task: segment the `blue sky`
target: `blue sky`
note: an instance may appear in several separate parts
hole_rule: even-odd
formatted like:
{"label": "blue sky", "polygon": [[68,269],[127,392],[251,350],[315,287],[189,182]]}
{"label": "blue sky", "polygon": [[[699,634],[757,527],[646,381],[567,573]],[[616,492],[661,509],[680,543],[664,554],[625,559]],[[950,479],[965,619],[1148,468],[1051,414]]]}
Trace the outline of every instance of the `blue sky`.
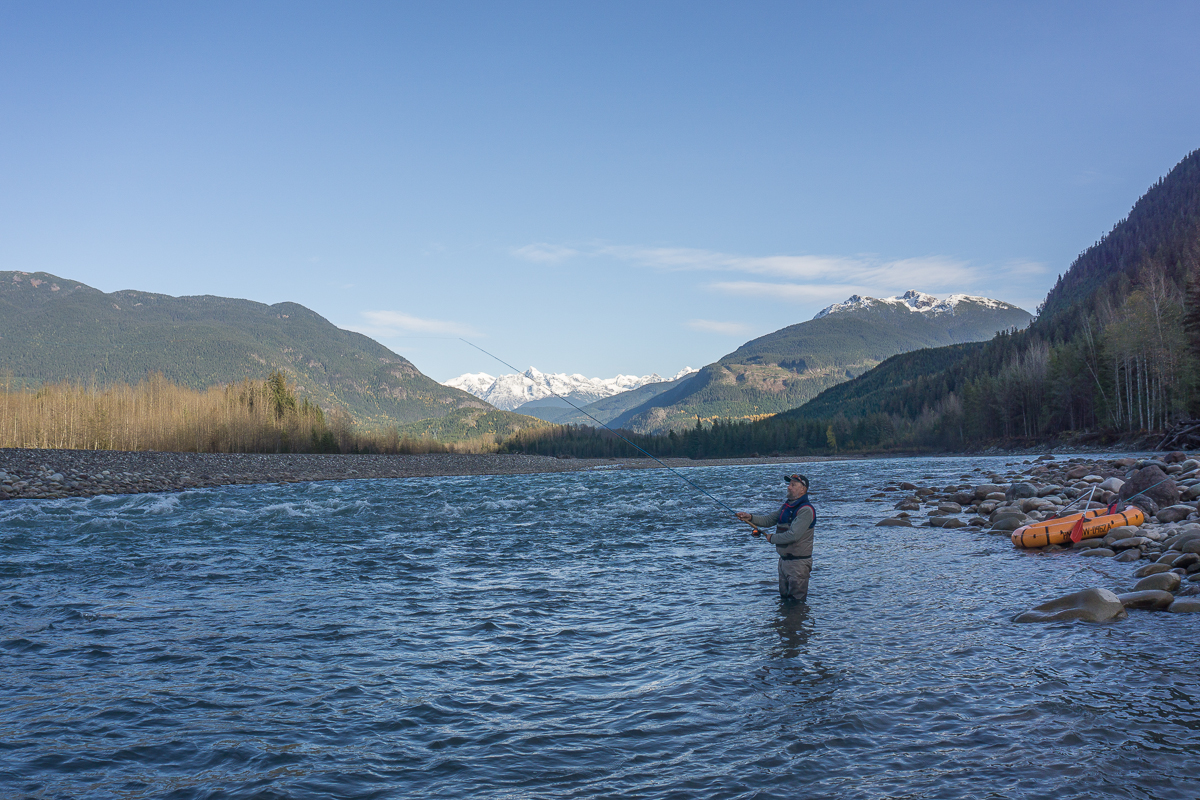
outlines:
{"label": "blue sky", "polygon": [[852,293],[883,296],[910,289],[988,295],[1034,309],[1059,273],[1124,215],[1143,192],[1200,142],[1200,7],[1193,3],[394,3],[3,3],[0,13],[0,269],[44,270],[109,291],[126,288],[303,303],[340,326],[368,332],[440,381],[464,372],[506,370],[454,338],[461,335],[521,366],[602,376],[672,371],[711,362],[751,338],[805,319]]}

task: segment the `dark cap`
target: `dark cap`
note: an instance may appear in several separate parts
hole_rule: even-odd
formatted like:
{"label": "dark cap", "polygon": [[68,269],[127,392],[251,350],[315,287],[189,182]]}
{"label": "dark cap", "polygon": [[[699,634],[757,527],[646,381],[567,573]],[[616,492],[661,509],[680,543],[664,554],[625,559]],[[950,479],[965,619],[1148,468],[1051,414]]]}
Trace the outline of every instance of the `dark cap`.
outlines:
{"label": "dark cap", "polygon": [[807,488],[809,485],[809,481],[805,476],[798,474],[784,475],[784,482],[789,484],[794,481],[800,481]]}

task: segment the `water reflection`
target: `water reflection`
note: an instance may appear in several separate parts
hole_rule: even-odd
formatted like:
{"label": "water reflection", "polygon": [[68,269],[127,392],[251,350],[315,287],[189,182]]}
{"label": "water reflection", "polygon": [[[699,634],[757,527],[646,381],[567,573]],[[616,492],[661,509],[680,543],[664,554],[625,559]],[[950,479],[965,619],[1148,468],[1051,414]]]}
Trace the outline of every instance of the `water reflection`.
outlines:
{"label": "water reflection", "polygon": [[772,659],[790,659],[795,658],[805,651],[812,631],[812,621],[809,608],[806,603],[790,599],[780,599],[778,608],[771,620],[771,624],[779,638],[779,642],[770,653]]}

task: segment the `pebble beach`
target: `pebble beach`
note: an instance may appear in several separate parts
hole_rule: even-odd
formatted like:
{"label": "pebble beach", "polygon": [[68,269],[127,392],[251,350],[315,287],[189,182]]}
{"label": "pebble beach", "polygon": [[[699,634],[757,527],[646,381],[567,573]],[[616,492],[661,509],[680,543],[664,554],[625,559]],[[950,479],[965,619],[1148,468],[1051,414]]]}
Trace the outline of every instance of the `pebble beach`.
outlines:
{"label": "pebble beach", "polygon": [[[505,475],[613,469],[640,469],[661,467],[653,459],[578,459],[528,455],[466,454],[381,455],[183,453],[167,452],[46,449],[0,449],[0,501],[16,499],[53,499],[76,496],[179,491],[228,485],[472,475]],[[821,460],[779,457],[717,460],[663,459],[671,467],[776,463]]]}
{"label": "pebble beach", "polygon": [[986,532],[1008,537],[1023,526],[1088,509],[1101,509],[1115,503],[1118,510],[1135,505],[1144,515],[1143,524],[1117,526],[1098,536],[1063,545],[1055,544],[1028,549],[1029,553],[1048,554],[1069,551],[1081,558],[1107,558],[1138,565],[1130,574],[1130,585],[1119,587],[1092,587],[1047,602],[1015,617],[1020,623],[1080,619],[1102,621],[1125,618],[1129,609],[1186,613],[1200,610],[1200,459],[1179,451],[1148,458],[1123,457],[1114,459],[1059,458],[1048,454],[1010,464],[1015,469],[980,476],[962,475],[962,483],[937,488],[907,482],[886,486],[871,499],[884,503],[898,497],[893,514],[875,523],[882,527],[932,527]]}

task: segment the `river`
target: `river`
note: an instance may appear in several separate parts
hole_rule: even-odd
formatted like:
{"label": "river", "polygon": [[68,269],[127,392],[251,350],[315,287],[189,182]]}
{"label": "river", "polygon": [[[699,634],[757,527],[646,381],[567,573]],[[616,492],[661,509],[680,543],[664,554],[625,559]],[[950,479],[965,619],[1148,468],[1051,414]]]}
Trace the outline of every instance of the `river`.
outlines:
{"label": "river", "polygon": [[[1090,585],[1125,590],[1134,566],[1104,560],[1014,551],[1007,537],[970,531],[873,527],[891,508],[865,499],[889,480],[976,481],[1013,458],[860,460],[803,465],[820,515],[808,605],[780,602],[773,551],[664,469],[231,487],[185,493],[0,503],[0,794],[19,797],[938,798],[1200,797],[1199,616],[1138,612],[1119,624],[1013,625],[1011,616],[1044,600]],[[686,476],[736,507],[768,512],[784,496],[781,466],[689,468]]]}

